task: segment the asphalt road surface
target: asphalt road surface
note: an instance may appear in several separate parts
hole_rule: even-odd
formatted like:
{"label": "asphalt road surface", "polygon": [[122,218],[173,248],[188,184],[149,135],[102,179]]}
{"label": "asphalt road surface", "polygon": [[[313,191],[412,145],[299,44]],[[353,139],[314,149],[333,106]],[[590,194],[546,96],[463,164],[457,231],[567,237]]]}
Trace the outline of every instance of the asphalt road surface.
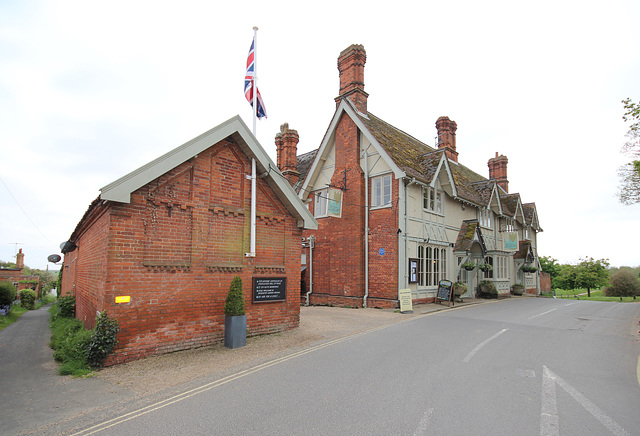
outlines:
{"label": "asphalt road surface", "polygon": [[323,344],[200,386],[142,408],[123,411],[75,434],[128,435],[223,435],[229,434],[380,435],[640,435],[640,395],[638,357],[640,349],[640,305],[534,298],[521,298],[439,312]]}

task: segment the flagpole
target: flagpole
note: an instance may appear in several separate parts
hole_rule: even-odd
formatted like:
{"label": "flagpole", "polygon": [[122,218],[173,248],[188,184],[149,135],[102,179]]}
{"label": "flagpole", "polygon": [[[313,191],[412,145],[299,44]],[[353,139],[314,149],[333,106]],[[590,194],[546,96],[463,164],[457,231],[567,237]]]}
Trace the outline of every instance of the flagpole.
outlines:
{"label": "flagpole", "polygon": [[[256,178],[256,164],[255,157],[252,157],[251,190],[251,199],[250,246],[250,252],[246,254],[249,257],[255,257],[256,251],[256,197],[257,193]],[[252,103],[253,113],[253,135],[257,138],[256,128],[257,114],[257,34],[258,27],[254,26],[253,28],[254,32],[254,73],[252,82],[253,92],[253,99]]]}
{"label": "flagpole", "polygon": [[257,36],[258,26],[253,26],[254,34],[254,71],[252,87],[253,87],[253,100],[252,104],[253,110],[253,133],[256,137],[256,131],[257,109]]}

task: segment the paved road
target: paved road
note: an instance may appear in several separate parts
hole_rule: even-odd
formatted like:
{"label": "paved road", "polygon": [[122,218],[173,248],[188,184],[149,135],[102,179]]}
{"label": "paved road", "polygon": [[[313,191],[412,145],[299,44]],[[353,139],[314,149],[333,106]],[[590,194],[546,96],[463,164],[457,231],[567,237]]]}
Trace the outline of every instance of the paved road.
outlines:
{"label": "paved road", "polygon": [[197,435],[226,434],[301,434],[516,435],[627,435],[640,433],[638,364],[640,305],[528,298],[508,300],[435,313],[318,346],[288,357],[206,384],[177,396],[105,421],[78,434],[130,435],[137,434]]}
{"label": "paved road", "polygon": [[48,305],[37,310],[26,312],[14,323],[0,331],[0,435],[18,434],[24,430],[43,423],[56,421],[62,415],[72,416],[77,413],[102,405],[111,404],[130,397],[130,393],[122,392],[98,380],[89,380],[73,379],[56,375],[57,366],[53,360],[53,352],[48,345],[50,337]]}

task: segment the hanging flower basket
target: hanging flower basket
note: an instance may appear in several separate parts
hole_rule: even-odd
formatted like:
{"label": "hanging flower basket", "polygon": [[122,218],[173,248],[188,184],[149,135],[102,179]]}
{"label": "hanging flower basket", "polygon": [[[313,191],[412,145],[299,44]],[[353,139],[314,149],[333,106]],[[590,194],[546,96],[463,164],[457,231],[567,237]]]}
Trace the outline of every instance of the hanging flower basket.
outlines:
{"label": "hanging flower basket", "polygon": [[537,268],[532,266],[524,265],[521,268],[522,271],[526,273],[535,273],[537,270]]}
{"label": "hanging flower basket", "polygon": [[471,271],[476,268],[476,264],[474,263],[468,262],[462,264],[461,267],[468,271]]}
{"label": "hanging flower basket", "polygon": [[487,272],[493,270],[493,266],[489,264],[482,264],[478,265],[478,268],[484,272]]}

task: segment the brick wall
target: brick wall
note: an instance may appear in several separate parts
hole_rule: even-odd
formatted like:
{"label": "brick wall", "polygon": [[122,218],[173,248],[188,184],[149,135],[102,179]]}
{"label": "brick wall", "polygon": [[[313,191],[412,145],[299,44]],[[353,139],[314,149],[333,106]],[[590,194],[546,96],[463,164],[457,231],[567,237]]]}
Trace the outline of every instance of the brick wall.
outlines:
{"label": "brick wall", "polygon": [[[343,192],[342,217],[318,218],[319,227],[317,231],[306,231],[305,238],[312,234],[316,237],[313,255],[313,291],[310,297],[311,304],[328,304],[341,306],[362,307],[365,293],[365,218],[366,210],[364,174],[360,165],[360,153],[359,132],[357,127],[347,115],[343,115],[336,128],[335,141],[335,167],[331,182],[331,186],[347,188]],[[397,216],[398,183],[392,182],[392,206],[371,211],[369,217],[369,295],[367,301],[367,307],[397,307],[397,276],[398,254],[397,231],[398,227]],[[380,248],[384,249],[384,255],[380,254]]]}
{"label": "brick wall", "polygon": [[[301,231],[291,215],[264,180],[258,180],[256,258],[248,258],[250,227],[250,183],[244,176],[250,173],[251,163],[236,144],[223,141],[132,193],[130,203],[108,203],[100,217],[87,225],[81,224],[82,234],[77,241],[78,248],[65,256],[64,291],[75,290],[77,302],[77,316],[91,328],[97,310],[104,310],[119,322],[118,346],[105,364],[121,363],[150,355],[213,344],[223,339],[224,331],[224,302],[233,277],[241,276],[246,300],[248,336],[285,330],[299,326]],[[286,277],[286,302],[252,303],[252,277]],[[131,296],[129,304],[115,304],[115,296]]]}

